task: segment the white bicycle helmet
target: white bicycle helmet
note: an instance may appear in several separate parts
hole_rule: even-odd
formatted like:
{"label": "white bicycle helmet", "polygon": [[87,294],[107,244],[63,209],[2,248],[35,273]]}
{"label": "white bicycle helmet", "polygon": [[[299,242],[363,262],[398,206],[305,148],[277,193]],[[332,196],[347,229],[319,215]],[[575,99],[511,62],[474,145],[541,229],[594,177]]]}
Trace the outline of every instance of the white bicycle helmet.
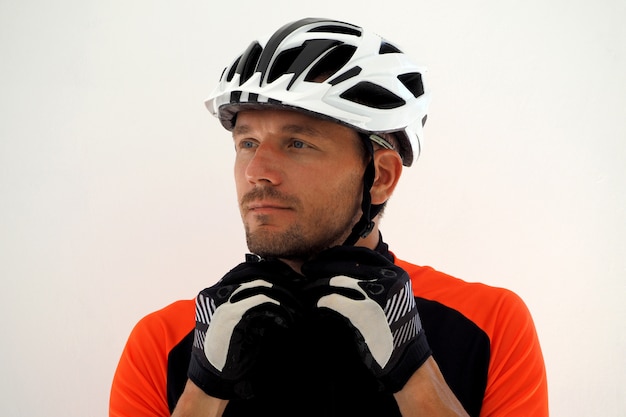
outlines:
{"label": "white bicycle helmet", "polygon": [[373,33],[351,24],[328,19],[306,18],[283,26],[265,42],[254,41],[222,74],[220,81],[205,103],[210,112],[218,117],[226,129],[233,130],[237,112],[246,107],[272,106],[299,110],[344,124],[366,134],[394,134],[404,166],[410,166],[419,154],[423,125],[426,120],[430,94],[423,84],[424,67],[415,64],[397,47]]}

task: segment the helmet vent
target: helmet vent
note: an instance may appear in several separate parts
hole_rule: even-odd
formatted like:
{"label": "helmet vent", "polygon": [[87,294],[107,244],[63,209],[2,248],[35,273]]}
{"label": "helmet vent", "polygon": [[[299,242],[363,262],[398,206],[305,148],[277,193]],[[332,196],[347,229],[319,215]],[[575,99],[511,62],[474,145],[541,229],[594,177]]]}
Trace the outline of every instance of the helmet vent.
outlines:
{"label": "helmet vent", "polygon": [[362,31],[354,27],[350,27],[335,25],[326,25],[324,26],[319,26],[312,29],[307,32],[322,32],[329,33],[344,34],[356,36],[361,37]]}
{"label": "helmet vent", "polygon": [[246,50],[242,55],[236,67],[236,73],[240,74],[240,86],[246,81],[255,73],[256,65],[263,49],[258,42],[252,42]]}
{"label": "helmet vent", "polygon": [[380,109],[391,109],[400,107],[406,104],[405,100],[385,88],[370,82],[363,81],[350,88],[340,95],[342,98],[368,107]]}
{"label": "helmet vent", "polygon": [[398,48],[391,44],[387,42],[383,41],[380,46],[379,53],[379,54],[398,53],[402,53]]}
{"label": "helmet vent", "polygon": [[356,47],[344,44],[336,47],[322,57],[311,69],[305,78],[305,81],[314,82],[323,82],[338,72],[352,57],[356,51]]}
{"label": "helmet vent", "polygon": [[411,73],[402,74],[397,77],[410,92],[417,98],[424,94],[424,88],[421,74],[417,72]]}
{"label": "helmet vent", "polygon": [[304,48],[303,46],[294,48],[281,52],[276,58],[268,74],[267,78],[267,82],[271,83],[287,72],[294,61],[300,54]]}
{"label": "helmet vent", "polygon": [[226,81],[228,82],[232,81],[233,78],[237,68],[239,62],[241,58],[241,56],[239,56],[231,66],[227,76]]}

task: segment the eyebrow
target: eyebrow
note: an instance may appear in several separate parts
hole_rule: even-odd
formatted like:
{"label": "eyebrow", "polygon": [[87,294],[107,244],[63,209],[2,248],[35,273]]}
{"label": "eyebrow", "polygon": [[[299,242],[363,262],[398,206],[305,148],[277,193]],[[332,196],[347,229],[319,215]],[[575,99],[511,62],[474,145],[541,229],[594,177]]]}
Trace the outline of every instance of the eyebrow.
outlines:
{"label": "eyebrow", "polygon": [[[284,133],[299,134],[304,134],[310,136],[323,136],[322,132],[314,127],[309,125],[293,124],[290,124],[282,126],[281,131]],[[238,135],[242,135],[247,134],[253,130],[249,125],[243,124],[245,125],[239,125],[234,128],[232,132],[232,136]]]}

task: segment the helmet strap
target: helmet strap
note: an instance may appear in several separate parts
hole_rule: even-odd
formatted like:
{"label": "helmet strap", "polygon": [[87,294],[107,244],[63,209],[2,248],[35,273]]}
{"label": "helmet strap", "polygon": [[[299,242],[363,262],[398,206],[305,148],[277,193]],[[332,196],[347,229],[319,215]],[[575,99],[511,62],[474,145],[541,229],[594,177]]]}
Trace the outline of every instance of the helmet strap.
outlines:
{"label": "helmet strap", "polygon": [[363,195],[361,205],[362,216],[354,226],[351,233],[343,244],[345,246],[352,246],[361,238],[367,237],[371,232],[375,225],[373,219],[381,210],[384,205],[372,205],[370,191],[373,185],[375,178],[375,174],[374,151],[372,143],[367,135],[361,135],[367,151],[369,155],[369,161],[365,170],[363,182]]}

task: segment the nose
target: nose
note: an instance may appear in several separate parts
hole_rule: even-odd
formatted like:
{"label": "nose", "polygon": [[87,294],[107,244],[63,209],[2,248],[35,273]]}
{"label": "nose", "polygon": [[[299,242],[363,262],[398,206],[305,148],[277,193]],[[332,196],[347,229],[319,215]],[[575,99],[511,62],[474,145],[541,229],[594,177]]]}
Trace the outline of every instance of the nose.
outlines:
{"label": "nose", "polygon": [[248,161],[245,170],[245,174],[247,181],[253,184],[278,185],[282,182],[282,171],[279,151],[266,142],[258,145],[254,154]]}

